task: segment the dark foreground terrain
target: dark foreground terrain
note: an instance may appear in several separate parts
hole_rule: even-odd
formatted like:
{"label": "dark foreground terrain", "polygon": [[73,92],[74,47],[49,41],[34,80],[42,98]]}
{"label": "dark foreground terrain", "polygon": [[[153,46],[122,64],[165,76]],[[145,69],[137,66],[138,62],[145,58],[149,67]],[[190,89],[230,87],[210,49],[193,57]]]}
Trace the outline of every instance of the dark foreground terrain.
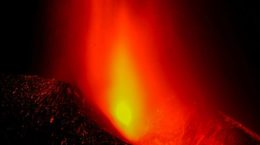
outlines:
{"label": "dark foreground terrain", "polygon": [[[37,76],[13,75],[0,75],[0,144],[4,145],[84,145],[126,145],[126,143],[97,124],[96,119],[91,114],[96,110],[85,104],[82,97],[77,89],[66,83],[51,79],[44,79]],[[236,121],[221,113],[218,113],[209,119],[205,109],[196,113],[191,116],[186,126],[180,136],[173,134],[154,134],[143,138],[138,144],[143,145],[231,145],[260,145],[259,136],[255,134]],[[203,120],[203,116],[206,116]]]}
{"label": "dark foreground terrain", "polygon": [[85,113],[83,113],[82,106],[82,98],[76,90],[68,84],[51,79],[45,79],[35,76],[21,76],[0,75],[0,144],[5,145],[18,145],[22,144],[29,145],[73,145],[73,144],[77,145],[84,144],[97,145],[101,144],[122,145],[126,144],[115,136],[111,135],[103,129],[97,125],[98,124]]}

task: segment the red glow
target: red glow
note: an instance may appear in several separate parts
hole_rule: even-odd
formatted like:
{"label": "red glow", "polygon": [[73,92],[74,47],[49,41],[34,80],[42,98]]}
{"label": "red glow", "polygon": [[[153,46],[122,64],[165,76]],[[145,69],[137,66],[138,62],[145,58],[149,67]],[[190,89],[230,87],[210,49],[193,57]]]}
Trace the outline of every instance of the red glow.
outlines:
{"label": "red glow", "polygon": [[124,136],[131,141],[137,141],[148,134],[158,132],[162,133],[166,131],[173,131],[180,127],[183,122],[182,109],[175,95],[170,89],[162,77],[163,75],[160,71],[157,60],[155,42],[151,41],[156,39],[156,33],[152,31],[157,22],[153,20],[153,7],[148,6],[147,11],[141,12],[144,17],[139,17],[134,14],[129,6],[128,2],[100,1],[92,1],[92,13],[89,39],[88,43],[87,64],[91,86],[92,86],[96,97],[95,101],[104,113]]}
{"label": "red glow", "polygon": [[[191,59],[190,51],[196,47],[188,44],[184,36],[180,36],[180,29],[185,28],[181,24],[180,17],[184,12],[181,3],[175,2],[170,3],[165,0],[92,0],[86,1],[82,0],[76,1],[70,0],[66,0],[67,4],[61,5],[57,5],[61,10],[53,8],[56,13],[58,20],[54,19],[52,23],[56,24],[53,36],[57,40],[56,45],[51,47],[54,62],[52,66],[56,77],[77,84],[87,98],[87,99],[93,101],[125,139],[132,143],[141,144],[156,144],[156,137],[168,142],[166,144],[181,144],[183,140],[183,133],[186,127],[189,116],[193,111],[194,100],[203,100],[205,96],[214,95],[218,95],[207,91],[207,87],[202,85],[204,76],[200,74],[201,70],[197,70],[196,66],[197,62]],[[194,135],[197,139],[204,138],[203,130]],[[209,144],[220,144],[209,139]],[[55,37],[56,31],[64,32]],[[199,117],[199,121],[203,121],[207,118]],[[52,50],[55,47],[56,52]]]}

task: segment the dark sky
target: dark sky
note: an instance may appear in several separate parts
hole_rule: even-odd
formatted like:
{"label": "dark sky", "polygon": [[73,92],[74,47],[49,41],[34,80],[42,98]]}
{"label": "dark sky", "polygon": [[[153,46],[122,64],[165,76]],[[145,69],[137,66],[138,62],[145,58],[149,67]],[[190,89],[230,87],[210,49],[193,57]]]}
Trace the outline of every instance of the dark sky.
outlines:
{"label": "dark sky", "polygon": [[22,74],[28,74],[35,73],[36,69],[35,66],[40,59],[40,54],[42,50],[44,42],[44,31],[43,22],[44,16],[43,14],[45,5],[42,0],[26,0],[22,1],[16,0],[8,0],[1,3],[1,39],[0,62],[0,71],[5,73]]}
{"label": "dark sky", "polygon": [[[209,41],[206,45],[209,49],[204,49],[198,50],[204,53],[202,60],[208,61],[208,65],[217,66],[219,70],[238,92],[232,94],[229,98],[221,99],[226,101],[223,104],[223,109],[246,124],[251,128],[260,133],[260,118],[260,108],[259,69],[259,54],[257,51],[260,47],[259,43],[260,39],[260,26],[257,14],[257,4],[252,0],[213,0],[209,1],[203,0],[200,1],[190,0],[183,1],[189,10],[194,11],[193,15],[201,24],[205,32],[205,37],[210,37]],[[44,14],[48,8],[47,0],[8,0],[1,3],[1,37],[0,60],[0,73],[23,74],[40,74],[41,61],[44,50],[46,39],[45,23],[47,19]],[[232,108],[225,107],[232,103],[234,104]]]}

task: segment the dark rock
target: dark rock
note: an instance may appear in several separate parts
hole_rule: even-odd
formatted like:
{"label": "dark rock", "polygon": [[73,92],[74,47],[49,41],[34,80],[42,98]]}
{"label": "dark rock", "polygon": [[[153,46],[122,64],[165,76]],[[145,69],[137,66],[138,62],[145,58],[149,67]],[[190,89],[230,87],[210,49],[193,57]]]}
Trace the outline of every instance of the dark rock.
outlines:
{"label": "dark rock", "polygon": [[124,145],[125,143],[115,136],[109,133],[101,127],[90,117],[82,110],[82,99],[77,90],[68,84],[52,79],[44,79],[37,76],[26,76],[22,75],[18,76],[8,75],[0,75],[0,138],[1,144],[12,145],[24,144],[29,145],[35,144],[40,145],[79,145],[83,144],[92,145],[97,145],[102,144],[107,145],[111,144],[114,145]]}

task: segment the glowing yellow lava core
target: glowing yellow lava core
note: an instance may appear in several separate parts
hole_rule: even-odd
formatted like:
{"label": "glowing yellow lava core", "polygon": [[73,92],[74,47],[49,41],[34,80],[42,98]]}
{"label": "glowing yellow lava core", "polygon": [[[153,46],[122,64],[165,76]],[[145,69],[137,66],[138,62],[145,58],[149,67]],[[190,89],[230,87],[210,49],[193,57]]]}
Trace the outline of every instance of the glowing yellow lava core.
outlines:
{"label": "glowing yellow lava core", "polygon": [[119,102],[116,107],[116,117],[119,121],[120,122],[125,125],[128,126],[129,126],[130,122],[131,124],[132,116],[132,112],[130,106],[127,106],[129,105],[125,102]]}
{"label": "glowing yellow lava core", "polygon": [[122,40],[116,44],[114,53],[113,57],[113,61],[111,64],[111,86],[109,91],[110,105],[112,119],[116,126],[123,132],[124,132],[127,137],[133,140],[140,136],[142,132],[140,127],[141,126],[138,121],[142,112],[140,104],[141,99],[143,96],[142,92],[140,88],[140,84],[136,74],[136,72],[131,59],[130,55],[127,50],[127,42]]}

